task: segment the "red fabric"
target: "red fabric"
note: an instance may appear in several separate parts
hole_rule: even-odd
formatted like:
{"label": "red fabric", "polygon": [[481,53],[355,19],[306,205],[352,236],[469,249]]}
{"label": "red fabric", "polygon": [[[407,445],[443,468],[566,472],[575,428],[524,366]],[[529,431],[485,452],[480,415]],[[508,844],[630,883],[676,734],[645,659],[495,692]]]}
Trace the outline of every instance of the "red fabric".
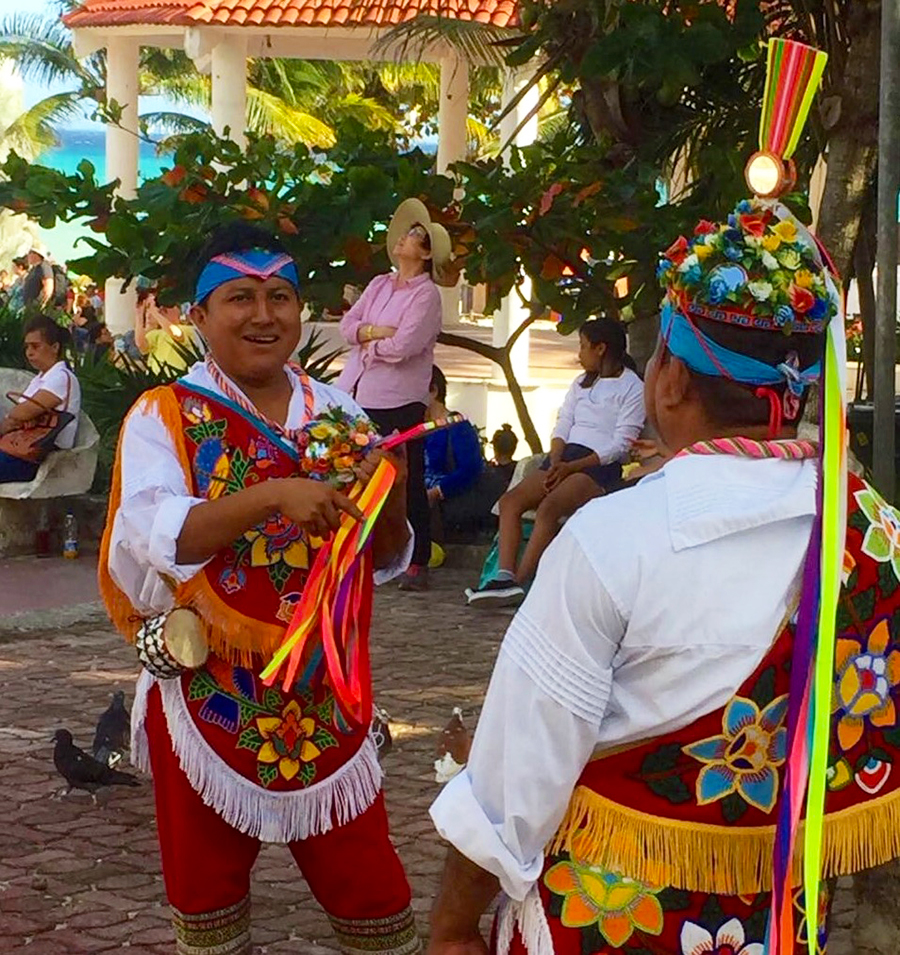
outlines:
{"label": "red fabric", "polygon": [[[146,723],[155,793],[158,831],[166,892],[170,904],[184,914],[200,914],[217,911],[239,902],[248,895],[250,873],[260,848],[259,841],[232,828],[214,810],[206,806],[187,780],[172,749],[158,688],[150,691]],[[410,903],[410,888],[390,839],[383,795],[379,796],[373,805],[351,822],[322,835],[289,843],[289,848],[313,894],[328,914],[343,919],[387,918],[403,911]]]}

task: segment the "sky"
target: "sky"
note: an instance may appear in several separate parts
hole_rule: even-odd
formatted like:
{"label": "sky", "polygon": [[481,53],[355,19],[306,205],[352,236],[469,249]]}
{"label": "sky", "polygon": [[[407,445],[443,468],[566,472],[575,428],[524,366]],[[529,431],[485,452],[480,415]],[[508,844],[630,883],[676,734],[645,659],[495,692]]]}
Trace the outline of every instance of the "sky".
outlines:
{"label": "sky", "polygon": [[[25,11],[29,13],[45,13],[55,16],[59,7],[50,0],[0,0],[0,21],[5,20],[8,16]],[[26,78],[23,82],[23,107],[27,109],[45,97],[72,88],[72,86],[66,84],[46,85]],[[140,103],[140,112],[159,111],[177,109],[186,112],[195,112],[181,107],[174,107],[172,103],[161,97],[142,97]],[[87,113],[81,118],[74,119],[67,124],[70,128],[102,128],[102,124],[93,122]]]}

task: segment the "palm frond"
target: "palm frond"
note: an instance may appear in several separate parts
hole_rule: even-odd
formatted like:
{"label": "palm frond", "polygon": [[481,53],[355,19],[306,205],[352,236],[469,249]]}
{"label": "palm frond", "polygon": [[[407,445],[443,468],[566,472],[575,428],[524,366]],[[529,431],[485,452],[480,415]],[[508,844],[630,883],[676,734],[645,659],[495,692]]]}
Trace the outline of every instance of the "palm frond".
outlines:
{"label": "palm frond", "polygon": [[440,94],[440,68],[435,64],[428,63],[394,62],[378,64],[377,74],[386,91],[402,99],[405,92],[414,89],[421,90],[428,97],[437,100]]}
{"label": "palm frond", "polygon": [[167,151],[173,137],[179,137],[194,133],[207,131],[211,127],[208,122],[190,115],[173,111],[155,111],[142,114],[139,118],[142,131],[147,135],[155,138],[161,137],[155,141],[159,150]]}
{"label": "palm frond", "polygon": [[38,14],[17,13],[3,18],[0,22],[0,55],[14,62],[22,76],[45,85],[75,81],[83,86],[96,85],[98,78],[75,57],[69,31],[55,18]]}
{"label": "palm frond", "polygon": [[335,144],[335,135],[333,129],[318,118],[306,112],[291,107],[277,96],[250,85],[248,89],[248,127],[255,132],[273,135],[277,138],[291,143],[301,142],[311,147],[326,148]]}
{"label": "palm frond", "polygon": [[370,128],[393,130],[398,127],[398,116],[396,111],[372,98],[356,93],[348,93],[339,100],[329,104],[324,114],[333,121],[339,118],[353,118]]}
{"label": "palm frond", "polygon": [[439,16],[419,16],[397,25],[375,44],[374,53],[399,61],[417,61],[422,59],[429,48],[451,47],[472,65],[505,65],[505,55],[498,43],[509,39],[510,31],[491,25]]}
{"label": "palm frond", "polygon": [[15,150],[25,156],[35,156],[45,149],[56,145],[57,141],[55,127],[81,114],[79,93],[63,92],[43,99],[15,118],[12,123],[2,131],[2,144]]}

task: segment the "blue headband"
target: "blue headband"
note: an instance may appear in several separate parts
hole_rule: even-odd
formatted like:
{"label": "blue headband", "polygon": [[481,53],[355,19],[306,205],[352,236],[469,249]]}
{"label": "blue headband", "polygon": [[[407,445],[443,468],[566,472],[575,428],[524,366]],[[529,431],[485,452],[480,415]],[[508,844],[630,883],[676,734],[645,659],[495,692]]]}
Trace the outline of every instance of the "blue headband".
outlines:
{"label": "blue headband", "polygon": [[194,300],[198,303],[202,302],[217,288],[228,281],[245,276],[249,276],[263,281],[273,276],[278,276],[288,281],[299,291],[299,276],[293,259],[288,254],[259,249],[252,249],[221,254],[210,260],[203,269],[197,281]]}
{"label": "blue headband", "polygon": [[663,305],[661,317],[661,333],[670,351],[696,373],[709,376],[725,378],[748,385],[767,386],[786,385],[793,396],[800,398],[809,385],[818,380],[821,374],[821,361],[801,371],[795,361],[789,360],[773,366],[724,347],[703,334],[668,298]]}

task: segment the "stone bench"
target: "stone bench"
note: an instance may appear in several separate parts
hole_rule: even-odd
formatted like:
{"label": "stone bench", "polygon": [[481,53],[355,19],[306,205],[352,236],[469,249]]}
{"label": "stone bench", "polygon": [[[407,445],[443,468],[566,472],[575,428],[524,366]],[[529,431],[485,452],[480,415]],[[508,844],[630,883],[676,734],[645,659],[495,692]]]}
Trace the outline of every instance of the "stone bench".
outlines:
{"label": "stone bench", "polygon": [[[66,498],[85,494],[91,489],[97,464],[99,435],[88,415],[80,412],[74,447],[70,449],[60,449],[53,452],[42,462],[34,479],[29,482],[0,482],[0,556],[28,552],[33,548],[35,525],[51,499]],[[10,391],[23,391],[32,379],[34,374],[22,370],[1,368],[0,373],[0,401],[6,404],[5,394]]]}

